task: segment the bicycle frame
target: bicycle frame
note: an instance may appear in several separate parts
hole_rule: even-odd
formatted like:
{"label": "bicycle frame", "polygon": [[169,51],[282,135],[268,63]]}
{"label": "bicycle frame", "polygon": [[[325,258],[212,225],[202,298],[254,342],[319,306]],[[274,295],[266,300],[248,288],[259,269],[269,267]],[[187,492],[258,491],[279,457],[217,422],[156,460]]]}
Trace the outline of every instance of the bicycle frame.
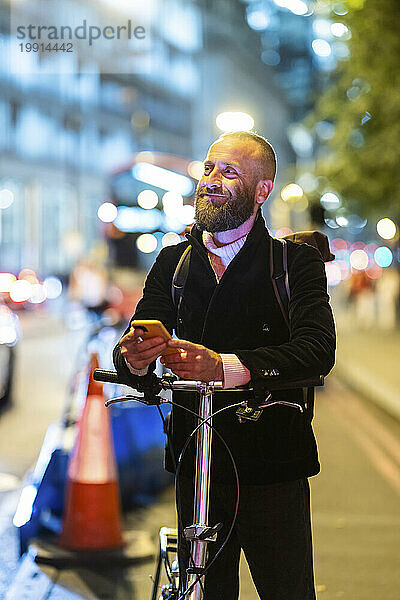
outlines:
{"label": "bicycle frame", "polygon": [[196,467],[194,501],[194,515],[193,524],[185,529],[185,537],[191,542],[191,554],[193,566],[188,568],[185,589],[190,589],[187,596],[188,600],[203,600],[203,593],[198,578],[204,569],[207,558],[207,546],[210,541],[215,541],[215,534],[208,538],[207,531],[211,529],[208,524],[210,478],[212,431],[210,415],[212,415],[212,397],[213,391],[222,389],[222,382],[201,383],[198,390],[200,395],[199,418],[200,422],[207,420],[198,430],[196,438]]}
{"label": "bicycle frame", "polygon": [[[203,600],[203,590],[199,580],[207,562],[207,549],[208,543],[215,541],[217,533],[215,528],[208,525],[211,456],[212,432],[212,398],[214,391],[229,391],[239,395],[243,393],[248,396],[251,390],[243,390],[236,388],[229,390],[223,389],[223,382],[207,382],[180,380],[172,381],[167,379],[159,379],[159,389],[171,389],[175,391],[196,391],[200,394],[199,411],[199,424],[203,423],[198,429],[196,436],[196,466],[194,500],[193,524],[185,528],[184,535],[190,542],[193,566],[189,566],[186,574],[184,590],[188,590],[185,596],[185,600]],[[319,386],[323,386],[323,376],[318,376],[307,380],[269,384],[269,390],[284,389],[290,389]],[[119,384],[118,373],[96,369],[94,373],[95,380]],[[161,559],[168,551],[166,537],[160,547],[160,554],[153,591],[152,600],[156,600],[155,596],[160,574]],[[274,401],[268,402],[270,394],[266,392],[267,401],[260,408],[281,404],[302,410],[299,404],[282,401]],[[108,401],[106,405],[113,402],[133,399],[127,396]],[[163,535],[171,535],[172,530],[162,528]],[[161,404],[169,401],[156,396]],[[154,403],[138,398],[138,400],[149,404]]]}

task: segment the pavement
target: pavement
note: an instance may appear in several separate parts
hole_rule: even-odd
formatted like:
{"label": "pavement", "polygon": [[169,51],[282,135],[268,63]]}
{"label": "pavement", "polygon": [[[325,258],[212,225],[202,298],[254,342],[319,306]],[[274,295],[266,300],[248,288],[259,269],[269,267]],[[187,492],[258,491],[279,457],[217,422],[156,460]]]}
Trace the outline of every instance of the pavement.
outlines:
{"label": "pavement", "polygon": [[[318,392],[314,422],[322,465],[322,474],[311,479],[317,600],[347,599],[352,600],[400,600],[400,432],[399,407],[400,374],[397,366],[400,347],[400,332],[387,332],[356,330],[342,317],[338,322],[340,332],[337,364],[324,389]],[[19,351],[15,407],[0,419],[0,468],[15,477],[15,484],[2,492],[0,479],[0,600],[147,600],[150,596],[155,562],[148,560],[126,569],[102,571],[84,568],[65,570],[38,568],[30,556],[22,564],[18,563],[16,534],[11,519],[18,495],[18,482],[25,469],[35,460],[46,425],[57,419],[65,400],[65,387],[71,372],[71,360],[80,344],[79,335],[67,333],[58,319],[51,319],[51,329],[45,317],[40,322],[28,323],[25,339]],[[168,488],[153,505],[141,508],[127,515],[125,525],[128,530],[147,531],[155,551],[160,525],[175,526],[173,490]],[[256,595],[246,562],[241,560],[241,600],[256,600]],[[22,423],[30,423],[30,429],[23,432]]]}
{"label": "pavement", "polygon": [[342,315],[338,320],[338,347],[335,374],[352,389],[364,396],[396,418],[400,419],[400,370],[399,366],[400,348],[400,329],[386,331],[375,328],[365,329],[354,328]]}

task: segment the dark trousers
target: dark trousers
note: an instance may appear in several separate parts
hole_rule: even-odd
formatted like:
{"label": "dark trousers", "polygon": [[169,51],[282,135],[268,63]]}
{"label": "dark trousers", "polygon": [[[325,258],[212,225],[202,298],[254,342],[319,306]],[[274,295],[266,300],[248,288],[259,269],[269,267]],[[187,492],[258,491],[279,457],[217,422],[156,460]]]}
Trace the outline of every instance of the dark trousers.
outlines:
{"label": "dark trousers", "polygon": [[[241,548],[244,551],[260,600],[315,600],[310,513],[310,492],[307,478],[294,481],[260,486],[241,486],[238,516],[232,535],[216,561],[207,573],[204,580],[205,600],[237,600],[239,593],[239,580],[238,571]],[[223,528],[218,534],[217,542],[208,543],[209,555],[208,564],[225,540],[233,519],[236,497],[236,487],[230,485],[214,484],[211,491],[209,525],[214,525],[219,522],[223,522]],[[184,527],[193,522],[193,487],[190,481],[182,479],[179,483],[182,509],[181,513],[182,517],[181,522]],[[189,556],[187,542],[182,539],[181,529],[178,524],[180,531],[179,554],[181,575],[185,573]]]}

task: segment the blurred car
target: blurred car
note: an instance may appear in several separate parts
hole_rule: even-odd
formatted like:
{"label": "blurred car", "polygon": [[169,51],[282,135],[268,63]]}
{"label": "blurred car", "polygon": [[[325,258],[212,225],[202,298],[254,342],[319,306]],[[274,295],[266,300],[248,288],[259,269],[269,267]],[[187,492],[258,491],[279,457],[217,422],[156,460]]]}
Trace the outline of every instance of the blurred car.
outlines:
{"label": "blurred car", "polygon": [[21,336],[20,326],[18,317],[9,307],[0,302],[0,410],[10,403],[11,399],[11,395],[15,360],[15,347]]}

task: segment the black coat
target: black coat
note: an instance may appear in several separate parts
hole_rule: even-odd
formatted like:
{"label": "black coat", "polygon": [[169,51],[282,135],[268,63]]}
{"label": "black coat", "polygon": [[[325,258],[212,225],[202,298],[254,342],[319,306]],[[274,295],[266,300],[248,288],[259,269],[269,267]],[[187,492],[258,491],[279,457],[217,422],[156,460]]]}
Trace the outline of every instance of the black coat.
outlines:
{"label": "black coat", "polygon": [[[268,388],[268,380],[298,379],[328,373],[334,364],[335,348],[335,327],[327,293],[324,264],[317,250],[310,246],[287,241],[291,296],[289,308],[290,336],[274,293],[269,273],[269,236],[263,218],[259,215],[244,245],[229,265],[218,284],[209,261],[199,228],[194,226],[187,242],[166,248],[161,251],[147,278],[142,298],[136,308],[133,319],[159,319],[171,333],[176,327],[176,313],[171,294],[171,282],[178,261],[189,242],[193,245],[181,313],[180,338],[201,344],[219,353],[234,353],[251,372],[251,384]],[[230,447],[237,465],[242,484],[263,484],[310,476],[320,472],[317,449],[309,415],[287,407],[275,406],[264,411],[259,421],[240,424],[233,409],[228,410],[215,417],[214,425]],[[170,431],[175,457],[179,455],[185,440],[195,426],[195,419],[181,409],[173,408]],[[221,481],[232,480],[233,472],[227,453],[218,438],[214,435],[212,467],[213,477]],[[114,350],[114,363],[121,376],[134,382],[117,346]],[[196,393],[178,392],[175,401],[196,410]],[[238,401],[233,395],[216,393],[213,400],[213,410]],[[274,393],[274,397],[300,402],[303,398],[301,390]],[[193,443],[185,458],[182,471],[188,475],[193,471]],[[173,463],[167,450],[166,469],[173,471]]]}

